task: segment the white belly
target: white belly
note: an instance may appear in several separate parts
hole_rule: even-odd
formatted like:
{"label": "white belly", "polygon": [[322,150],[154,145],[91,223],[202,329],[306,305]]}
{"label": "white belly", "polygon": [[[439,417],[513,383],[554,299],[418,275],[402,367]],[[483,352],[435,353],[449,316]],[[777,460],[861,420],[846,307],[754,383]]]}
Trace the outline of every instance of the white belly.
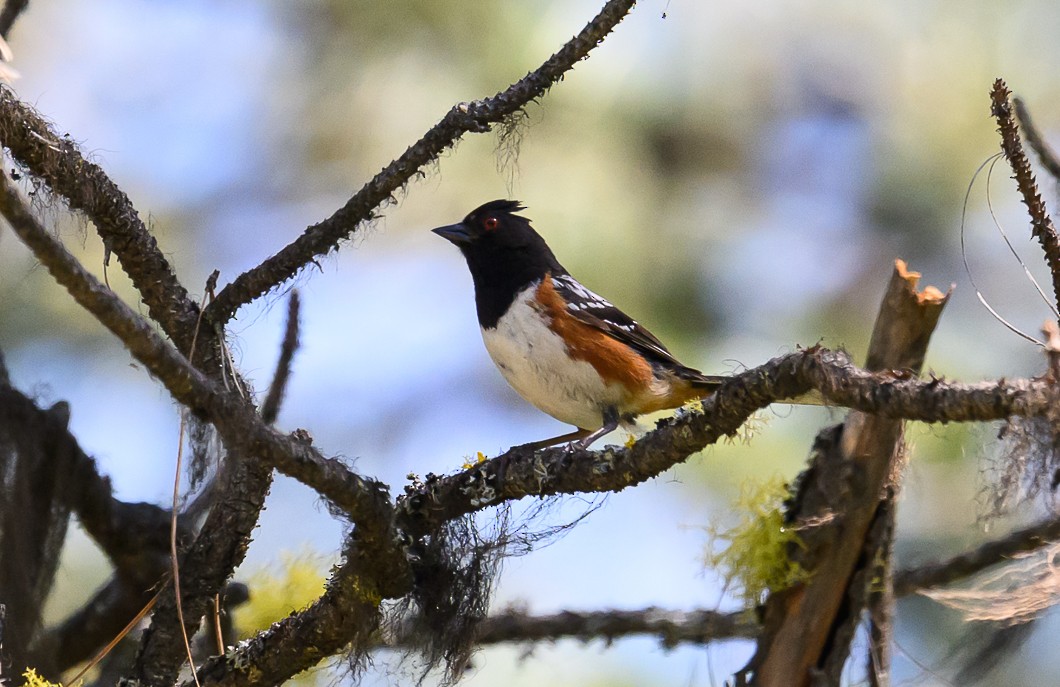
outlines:
{"label": "white belly", "polygon": [[551,331],[539,312],[529,305],[528,300],[535,292],[536,282],[521,293],[494,329],[481,330],[485,347],[507,381],[522,397],[541,410],[561,421],[583,429],[597,429],[603,425],[603,408],[608,406],[622,407],[624,400],[622,390],[614,385],[606,385],[589,362],[571,359],[561,338]]}

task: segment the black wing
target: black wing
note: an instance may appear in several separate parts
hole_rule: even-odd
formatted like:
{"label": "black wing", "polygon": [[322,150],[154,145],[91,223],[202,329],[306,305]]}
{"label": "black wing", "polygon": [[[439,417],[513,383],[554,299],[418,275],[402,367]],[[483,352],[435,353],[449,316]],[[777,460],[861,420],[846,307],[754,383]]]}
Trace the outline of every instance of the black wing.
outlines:
{"label": "black wing", "polygon": [[633,348],[647,357],[651,361],[667,367],[685,368],[654,335],[608,301],[579,283],[572,276],[564,274],[552,277],[555,288],[567,303],[569,313],[580,321],[604,332],[615,339]]}

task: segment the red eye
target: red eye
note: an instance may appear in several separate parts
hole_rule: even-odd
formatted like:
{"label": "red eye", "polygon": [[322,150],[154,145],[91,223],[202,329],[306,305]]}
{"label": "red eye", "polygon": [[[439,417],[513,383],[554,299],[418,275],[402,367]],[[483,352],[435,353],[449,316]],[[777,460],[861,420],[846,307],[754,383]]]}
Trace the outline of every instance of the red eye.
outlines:
{"label": "red eye", "polygon": [[484,228],[488,231],[492,231],[498,228],[499,224],[499,220],[494,216],[487,216],[482,223]]}

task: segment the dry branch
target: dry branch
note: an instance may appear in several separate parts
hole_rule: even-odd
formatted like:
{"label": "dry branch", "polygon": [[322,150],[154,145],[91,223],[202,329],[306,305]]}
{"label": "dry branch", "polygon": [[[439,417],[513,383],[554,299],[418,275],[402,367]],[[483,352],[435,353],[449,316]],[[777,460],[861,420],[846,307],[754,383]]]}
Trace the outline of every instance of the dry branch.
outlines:
{"label": "dry branch", "polygon": [[[765,606],[763,634],[747,670],[753,684],[765,687],[806,687],[818,671],[828,671],[834,678],[844,662],[853,630],[865,602],[864,575],[856,574],[867,565],[864,556],[874,557],[879,544],[865,548],[888,484],[895,474],[902,433],[901,421],[853,410],[843,425],[822,431],[815,447],[813,464],[803,477],[791,516],[795,523],[830,520],[824,525],[803,530],[803,549],[793,555],[812,575],[808,582],[770,596]],[[915,375],[922,365],[928,342],[948,297],[932,287],[916,292],[918,274],[907,271],[904,262],[898,260],[873,330],[867,364],[873,370],[909,370]]]}
{"label": "dry branch", "polygon": [[[512,610],[495,614],[483,620],[479,628],[478,644],[482,646],[503,643],[554,641],[571,638],[586,641],[601,639],[608,641],[634,635],[656,635],[667,649],[682,643],[704,644],[711,641],[757,638],[762,626],[745,611],[726,613],[708,609],[676,610],[650,607],[635,610],[583,611],[568,610],[546,615],[535,615]],[[1006,562],[1018,554],[1041,548],[1060,540],[1060,517],[1013,533],[942,562],[904,569],[894,575],[893,596],[899,598],[970,577],[992,566]]]}
{"label": "dry branch", "polygon": [[223,479],[228,486],[223,498],[216,501],[194,541],[179,559],[180,580],[180,602],[172,592],[160,596],[153,612],[151,625],[144,633],[134,666],[133,677],[140,684],[146,686],[167,687],[175,682],[181,667],[187,659],[183,638],[195,635],[213,599],[243,560],[273,478],[271,468],[236,448],[230,450],[224,469],[230,473]]}
{"label": "dry branch", "polygon": [[419,140],[360,189],[346,204],[327,219],[306,229],[302,235],[256,267],[240,275],[223,289],[207,308],[207,318],[214,323],[225,323],[243,306],[290,278],[306,265],[336,248],[339,242],[350,237],[361,224],[375,218],[375,212],[422,169],[467,133],[489,132],[493,125],[518,112],[530,102],[540,97],[603,40],[634,6],[636,0],[609,0],[597,15],[575,36],[538,68],[503,91],[489,98],[456,105]]}

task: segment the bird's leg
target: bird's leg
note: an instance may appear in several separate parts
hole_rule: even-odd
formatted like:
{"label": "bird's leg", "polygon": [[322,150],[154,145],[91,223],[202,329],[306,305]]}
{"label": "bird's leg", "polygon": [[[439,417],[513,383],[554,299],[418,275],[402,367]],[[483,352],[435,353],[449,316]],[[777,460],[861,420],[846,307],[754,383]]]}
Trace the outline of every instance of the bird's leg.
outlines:
{"label": "bird's leg", "polygon": [[596,430],[589,433],[576,442],[572,442],[572,446],[576,445],[578,448],[587,449],[593,442],[617,429],[619,425],[620,417],[617,409],[613,406],[609,406],[603,409],[603,426]]}
{"label": "bird's leg", "polygon": [[603,426],[596,430],[578,429],[572,432],[547,439],[520,445],[514,448],[534,450],[550,447],[569,442],[571,448],[575,447],[584,449],[589,447],[593,442],[603,436],[612,432],[618,428],[620,421],[620,417],[616,408],[609,406],[603,410]]}
{"label": "bird's leg", "polygon": [[581,439],[589,435],[592,431],[585,429],[578,429],[572,432],[547,439],[520,445],[514,448],[536,450],[574,441]]}

